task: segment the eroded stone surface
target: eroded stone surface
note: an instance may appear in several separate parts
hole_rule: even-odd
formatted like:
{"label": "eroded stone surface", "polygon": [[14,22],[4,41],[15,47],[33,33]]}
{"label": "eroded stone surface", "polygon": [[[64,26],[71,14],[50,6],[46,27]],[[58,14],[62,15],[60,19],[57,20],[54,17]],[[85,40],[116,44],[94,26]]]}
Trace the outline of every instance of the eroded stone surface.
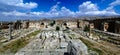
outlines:
{"label": "eroded stone surface", "polygon": [[[70,54],[73,53],[72,55],[87,55],[88,53],[87,52],[87,48],[81,41],[77,39],[77,40],[70,39],[69,37],[71,34],[61,31],[50,31],[46,30],[48,31],[43,31],[36,36],[37,37],[32,40],[34,41],[32,41],[26,46],[16,53],[15,55],[64,55],[66,53]],[[73,50],[77,49],[76,50],[76,51]],[[74,48],[76,49],[71,49]]]}

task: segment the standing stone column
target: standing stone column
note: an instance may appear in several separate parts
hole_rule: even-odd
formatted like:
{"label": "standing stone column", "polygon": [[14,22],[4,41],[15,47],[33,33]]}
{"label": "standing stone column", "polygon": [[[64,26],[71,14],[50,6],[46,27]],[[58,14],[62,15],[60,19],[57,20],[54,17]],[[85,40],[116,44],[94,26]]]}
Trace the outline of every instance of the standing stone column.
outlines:
{"label": "standing stone column", "polygon": [[106,21],[103,25],[103,30],[106,31],[107,31],[109,26],[107,22]]}
{"label": "standing stone column", "polygon": [[91,23],[89,25],[89,37],[92,38],[92,30],[94,29],[94,25],[95,24]]}
{"label": "standing stone column", "polygon": [[12,25],[11,24],[7,25],[9,26],[9,33],[8,31],[9,35],[8,40],[11,40],[12,38]]}
{"label": "standing stone column", "polygon": [[80,24],[79,20],[77,20],[77,28],[80,28],[79,24]]}

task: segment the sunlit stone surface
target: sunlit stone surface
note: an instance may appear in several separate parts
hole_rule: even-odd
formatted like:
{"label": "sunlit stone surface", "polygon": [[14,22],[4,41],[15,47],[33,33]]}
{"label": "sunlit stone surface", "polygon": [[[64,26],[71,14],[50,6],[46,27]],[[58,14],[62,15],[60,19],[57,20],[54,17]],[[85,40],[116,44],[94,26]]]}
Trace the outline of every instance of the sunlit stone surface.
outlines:
{"label": "sunlit stone surface", "polygon": [[[68,36],[69,36],[68,33],[64,33],[63,31],[42,31],[42,32],[38,34],[34,40],[30,42],[30,43],[15,54],[16,55],[64,55],[68,54],[73,55],[87,55],[88,53],[87,52],[87,48],[81,41],[77,40],[70,40]],[[69,41],[66,41],[67,40]]]}

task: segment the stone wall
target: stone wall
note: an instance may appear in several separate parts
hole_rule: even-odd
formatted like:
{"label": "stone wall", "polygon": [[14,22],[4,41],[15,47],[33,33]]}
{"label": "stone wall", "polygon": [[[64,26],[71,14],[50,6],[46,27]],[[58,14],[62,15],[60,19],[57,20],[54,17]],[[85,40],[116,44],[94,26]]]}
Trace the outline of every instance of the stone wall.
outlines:
{"label": "stone wall", "polygon": [[83,42],[78,39],[75,39],[68,42],[67,52],[70,54],[68,55],[88,55],[88,51],[87,46],[83,43],[81,43]]}

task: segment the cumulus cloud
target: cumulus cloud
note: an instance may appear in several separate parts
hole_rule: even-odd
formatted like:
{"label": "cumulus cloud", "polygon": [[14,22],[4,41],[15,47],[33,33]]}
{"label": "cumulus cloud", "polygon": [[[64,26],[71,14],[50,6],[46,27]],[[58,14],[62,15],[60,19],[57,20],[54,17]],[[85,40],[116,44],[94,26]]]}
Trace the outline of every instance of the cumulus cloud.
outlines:
{"label": "cumulus cloud", "polygon": [[108,7],[104,10],[109,11],[114,11],[113,8],[113,6],[109,6],[111,7]]}
{"label": "cumulus cloud", "polygon": [[35,8],[37,7],[37,3],[31,2],[29,3],[19,3],[14,5],[17,6],[18,6],[30,9]]}
{"label": "cumulus cloud", "polygon": [[70,10],[65,7],[62,7],[60,13],[61,16],[74,16],[75,14],[76,13]]}
{"label": "cumulus cloud", "polygon": [[115,0],[114,2],[110,3],[111,6],[115,6],[120,5],[120,0]]}
{"label": "cumulus cloud", "polygon": [[90,1],[87,1],[83,3],[84,4],[79,5],[79,10],[81,10],[77,12],[77,14],[86,15],[119,15],[114,11],[112,6],[108,7],[105,9],[100,11],[98,8],[98,6]]}
{"label": "cumulus cloud", "polygon": [[21,7],[29,9],[36,8],[38,6],[37,3],[32,2],[28,3],[23,3],[23,0],[6,0],[8,1],[4,0],[0,0],[0,3],[7,5],[14,6]]}
{"label": "cumulus cloud", "polygon": [[57,4],[51,7],[50,11],[48,12],[53,13],[54,13],[58,12],[59,8],[59,6],[60,2],[57,2]]}
{"label": "cumulus cloud", "polygon": [[41,17],[63,17],[74,16],[75,14],[76,13],[70,10],[65,7],[63,7],[59,8],[59,4],[57,3],[56,5],[52,6],[49,12],[31,12],[31,14],[37,15]]}
{"label": "cumulus cloud", "polygon": [[87,12],[84,14],[89,15],[117,15],[117,13],[108,11],[102,10],[104,11],[93,11]]}
{"label": "cumulus cloud", "polygon": [[24,1],[22,0],[6,0],[8,1],[4,0],[0,0],[0,2],[6,4],[11,5],[21,3]]}
{"label": "cumulus cloud", "polygon": [[7,16],[11,15],[18,16],[26,16],[28,14],[16,11],[11,11],[13,12],[3,12],[1,13]]}
{"label": "cumulus cloud", "polygon": [[112,6],[108,7],[105,9],[100,11],[98,8],[100,8],[96,5],[98,4],[95,4],[90,1],[87,1],[83,3],[84,4],[79,5],[79,11],[75,12],[74,12],[69,9],[65,7],[61,7],[60,9],[59,4],[61,3],[58,3],[52,6],[50,10],[47,12],[31,12],[31,14],[38,15],[36,16],[43,17],[74,17],[88,15],[119,15],[114,11]]}
{"label": "cumulus cloud", "polygon": [[19,11],[29,11],[31,9],[28,9],[21,7],[9,5],[1,3],[0,4],[0,12],[8,12],[16,10]]}
{"label": "cumulus cloud", "polygon": [[[31,2],[27,3],[23,3],[23,0],[6,0],[8,1],[4,0],[0,0],[0,17],[1,15],[0,20],[15,20],[19,18],[20,19],[30,18],[34,18],[34,16],[33,15],[29,15],[28,13],[25,12],[30,12],[30,10],[36,8],[38,6],[37,3]],[[35,15],[35,17],[36,17],[36,16]]]}
{"label": "cumulus cloud", "polygon": [[[38,6],[37,5],[37,4],[33,2],[27,3],[23,3],[23,0],[15,0],[15,2],[14,2],[10,0],[8,0],[9,2],[5,2],[5,0],[1,0],[0,3],[1,1],[0,5],[2,5],[1,4],[5,6],[0,6],[0,12],[1,10],[2,12],[0,14],[2,17],[1,16],[0,19],[1,21],[1,17],[3,21],[3,18],[5,18],[5,20],[8,20],[12,18],[12,20],[21,19],[33,19],[46,18],[61,17],[75,17],[87,15],[117,15],[119,14],[115,12],[113,8],[113,6],[110,6],[105,9],[101,10],[99,10],[99,6],[98,8],[97,4],[95,4],[90,1],[83,2],[83,3],[78,6],[79,10],[75,12],[70,10],[70,9],[67,8],[63,6],[64,7],[59,7],[60,2],[58,2],[50,8],[51,9],[47,12],[41,11],[43,12],[20,12],[19,9],[21,10],[23,9],[23,10],[27,8],[28,9],[32,9]],[[9,4],[10,1],[11,4]],[[9,9],[10,7],[12,9]],[[8,6],[9,8],[7,8]],[[21,8],[22,6],[22,9]]]}
{"label": "cumulus cloud", "polygon": [[83,3],[84,4],[79,5],[79,9],[81,12],[92,11],[98,11],[98,8],[96,4],[94,4],[90,1],[87,1]]}

